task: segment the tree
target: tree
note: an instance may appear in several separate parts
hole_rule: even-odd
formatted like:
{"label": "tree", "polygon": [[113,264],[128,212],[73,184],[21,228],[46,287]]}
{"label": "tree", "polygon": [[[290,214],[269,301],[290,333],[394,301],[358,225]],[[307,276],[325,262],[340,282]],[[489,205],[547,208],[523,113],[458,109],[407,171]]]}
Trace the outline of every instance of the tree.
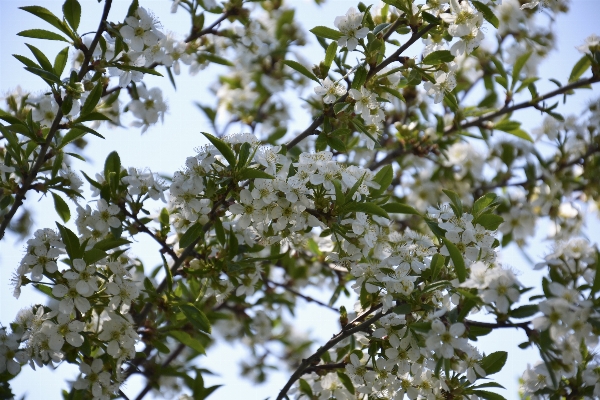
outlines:
{"label": "tree", "polygon": [[[66,0],[58,14],[38,5],[20,8],[39,18],[39,26],[23,30],[31,56],[15,55],[27,71],[45,81],[44,94],[12,93],[1,111],[0,240],[8,231],[28,237],[25,253],[12,278],[15,296],[32,287],[47,296],[47,302],[22,309],[8,326],[0,327],[0,395],[12,398],[10,382],[23,368],[72,363],[81,371],[65,398],[129,398],[119,387],[138,373],[147,380],[137,400],[172,376],[180,381],[182,398],[205,399],[219,387],[204,385],[205,370],[195,363],[214,342],[213,327],[229,339],[244,337],[256,357],[245,366],[263,380],[269,368],[270,345],[276,343],[290,366],[290,379],[274,398],[340,399],[355,398],[500,399],[504,396],[488,390],[503,387],[490,378],[505,366],[507,351],[489,353],[476,347],[478,337],[510,329],[523,330],[528,340],[518,346],[538,348],[540,359],[523,373],[521,391],[528,398],[573,399],[600,397],[600,366],[594,350],[600,333],[598,251],[581,233],[585,206],[598,208],[600,161],[600,104],[597,99],[576,117],[560,115],[560,103],[600,81],[600,37],[588,36],[567,82],[551,79],[556,88],[542,92],[535,68],[553,47],[552,24],[569,6],[560,0],[465,0],[435,1],[389,0],[376,6],[356,5],[329,25],[309,29],[322,48],[322,61],[311,67],[299,54],[307,39],[292,10],[280,1],[262,2],[174,0],[173,11],[190,15],[190,27],[184,41],[166,33],[155,15],[134,0],[125,15],[111,15],[112,0],[104,0],[96,30],[86,34],[81,27],[82,3]],[[74,172],[74,159],[83,159],[89,135],[103,138],[129,114],[143,133],[164,118],[167,107],[161,89],[149,87],[149,75],[165,76],[160,82],[175,86],[184,64],[192,75],[214,67],[220,75],[214,104],[197,104],[207,119],[204,147],[180,155],[185,168],[163,177],[140,166],[125,168],[116,148],[96,175]],[[531,241],[537,219],[551,219],[556,249],[534,268],[545,271],[538,296],[497,258],[502,248]],[[302,306],[298,299],[339,311],[340,328],[325,344],[298,337],[287,314]],[[33,204],[24,200],[35,192],[51,196],[59,223],[30,233],[26,221]],[[313,121],[301,128],[290,123],[289,87],[313,90],[303,101]],[[155,242],[157,267],[152,270],[128,248],[142,236]],[[544,116],[541,130],[527,132],[518,118],[521,109],[536,109]],[[68,43],[52,57],[36,39]],[[331,291],[327,302],[306,294],[310,286]],[[354,311],[335,306],[342,295],[358,301]],[[72,70],[65,68],[72,52]]]}

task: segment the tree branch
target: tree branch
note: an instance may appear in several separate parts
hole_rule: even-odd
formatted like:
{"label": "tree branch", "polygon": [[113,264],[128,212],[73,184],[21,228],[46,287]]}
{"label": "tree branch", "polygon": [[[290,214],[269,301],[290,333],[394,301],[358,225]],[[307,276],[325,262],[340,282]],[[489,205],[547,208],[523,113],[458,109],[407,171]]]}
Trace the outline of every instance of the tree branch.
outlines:
{"label": "tree branch", "polygon": [[277,396],[276,400],[281,400],[287,397],[287,393],[291,387],[305,372],[313,363],[318,362],[323,354],[341,341],[357,332],[363,331],[371,325],[386,315],[390,314],[393,310],[389,310],[386,312],[381,312],[376,315],[357,325],[353,325],[358,321],[369,315],[375,310],[381,307],[381,304],[375,307],[362,314],[344,328],[324,345],[319,348],[315,353],[306,359],[303,359],[300,365],[293,374]]}
{"label": "tree branch", "polygon": [[[186,346],[182,344],[179,344],[178,346],[161,365],[161,369],[163,369],[169,365],[172,362],[182,353]],[[152,382],[149,380],[145,387],[143,389],[136,398],[136,400],[140,400],[151,390],[152,386]]]}
{"label": "tree branch", "polygon": [[485,122],[514,111],[534,106],[543,101],[558,95],[563,94],[571,90],[592,84],[600,81],[600,77],[592,76],[590,78],[579,80],[559,88],[546,94],[524,102],[509,107],[505,107],[495,112],[480,117],[476,119],[457,126],[452,126],[444,131],[444,135],[447,135],[456,131],[471,127],[480,126]]}
{"label": "tree branch", "polygon": [[[32,168],[28,171],[25,179],[16,193],[13,205],[9,211],[4,217],[0,225],[0,241],[4,236],[7,228],[18,209],[26,198],[26,194],[35,179],[37,179],[37,175],[46,161],[46,156],[56,133],[59,129],[60,122],[63,116],[62,110],[59,108],[51,126],[45,141],[40,148],[39,153]],[[83,63],[78,75],[78,82],[82,79],[89,70],[89,63],[93,56],[93,53],[105,28],[105,22],[107,18],[112,4],[112,0],[106,0],[98,29],[89,47],[85,53]]]}
{"label": "tree branch", "polygon": [[269,279],[265,279],[265,283],[280,287],[300,298],[304,299],[305,301],[314,303],[329,309],[336,312],[339,312],[339,309],[338,309],[311,297],[303,294],[294,289],[288,284],[276,282]]}

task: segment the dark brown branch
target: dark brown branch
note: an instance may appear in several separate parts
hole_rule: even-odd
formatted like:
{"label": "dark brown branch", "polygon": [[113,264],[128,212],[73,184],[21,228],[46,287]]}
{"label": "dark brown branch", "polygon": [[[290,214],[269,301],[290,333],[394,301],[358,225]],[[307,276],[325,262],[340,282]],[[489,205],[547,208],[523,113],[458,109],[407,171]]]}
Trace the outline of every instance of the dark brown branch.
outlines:
{"label": "dark brown branch", "polygon": [[211,33],[216,33],[213,29],[217,26],[227,18],[230,17],[229,12],[225,12],[214,22],[209,26],[197,32],[193,32],[184,40],[187,44],[188,43],[199,38],[204,35]]}
{"label": "dark brown branch", "polygon": [[396,50],[394,53],[384,60],[378,65],[375,68],[371,69],[367,75],[367,80],[374,75],[379,72],[393,62],[398,61],[400,56],[413,44],[422,37],[437,25],[431,24],[418,31],[413,33],[407,42]]}
{"label": "dark brown branch", "polygon": [[447,135],[456,131],[466,129],[466,128],[479,126],[490,129],[483,124],[498,117],[512,112],[518,110],[530,107],[534,107],[543,101],[558,95],[563,94],[571,90],[592,84],[600,81],[600,77],[592,76],[590,78],[579,80],[559,88],[546,94],[524,102],[508,107],[504,107],[497,111],[462,124],[458,126],[453,126],[445,130],[443,134]]}
{"label": "dark brown branch", "polygon": [[126,209],[125,205],[119,205],[120,208],[125,215],[133,220],[136,224],[135,228],[140,231],[145,233],[154,239],[157,243],[161,245],[161,253],[166,253],[170,255],[173,260],[177,260],[179,258],[170,246],[166,244],[166,242],[158,237],[144,224],[137,218],[137,216],[130,212]]}
{"label": "dark brown branch", "polygon": [[292,140],[286,145],[288,151],[294,147],[301,141],[305,138],[311,135],[313,135],[317,127],[322,123],[324,119],[324,115],[320,115],[322,116],[317,117],[308,128]]}
{"label": "dark brown branch", "polygon": [[381,312],[361,323],[356,324],[356,323],[372,313],[375,310],[381,307],[380,305],[362,314],[344,328],[324,345],[319,348],[316,352],[306,359],[303,359],[300,365],[293,374],[277,396],[276,400],[282,400],[287,397],[287,393],[291,387],[305,372],[312,364],[318,362],[323,354],[341,341],[355,333],[366,330],[371,325],[386,315],[390,314],[393,310],[389,310],[386,312]]}
{"label": "dark brown branch", "polygon": [[[19,189],[17,190],[13,204],[10,210],[4,217],[0,226],[0,241],[4,236],[5,232],[12,219],[26,198],[26,194],[32,185],[42,167],[46,161],[46,155],[50,148],[51,143],[59,129],[60,122],[64,116],[60,107],[51,125],[51,126],[45,141],[40,148],[39,153],[34,164],[27,174]],[[93,56],[93,53],[105,28],[105,22],[107,18],[112,4],[112,0],[106,0],[98,29],[89,47],[85,53],[83,63],[78,75],[78,82],[82,79],[88,71],[90,62]]]}

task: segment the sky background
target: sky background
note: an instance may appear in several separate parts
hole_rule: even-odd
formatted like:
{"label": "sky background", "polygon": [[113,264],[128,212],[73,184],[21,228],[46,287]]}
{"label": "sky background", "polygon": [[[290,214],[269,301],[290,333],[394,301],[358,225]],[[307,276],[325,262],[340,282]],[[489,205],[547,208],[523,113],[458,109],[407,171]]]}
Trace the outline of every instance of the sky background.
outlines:
{"label": "sky background", "polygon": [[[164,123],[153,127],[142,136],[137,129],[100,129],[106,140],[87,135],[90,144],[85,151],[86,163],[74,160],[72,168],[93,174],[101,169],[106,155],[117,149],[124,166],[148,167],[155,172],[171,174],[183,165],[186,157],[194,154],[194,148],[205,143],[199,132],[210,131],[210,126],[202,113],[193,105],[194,100],[211,105],[211,94],[207,89],[214,81],[215,74],[210,68],[191,78],[182,67],[182,73],[177,79],[177,92],[173,89],[167,78],[148,77],[144,79],[148,87],[160,86],[169,105],[169,110]],[[21,65],[11,54],[30,55],[23,39],[15,34],[22,30],[41,27],[38,19],[17,8],[28,5],[41,5],[60,15],[62,1],[50,0],[26,1],[0,0],[0,94],[14,90],[18,85],[26,92],[40,93],[44,88],[43,81],[23,70]],[[206,379],[208,384],[227,384],[212,395],[211,399],[234,399],[243,394],[244,400],[260,400],[275,396],[291,374],[284,370],[275,371],[265,385],[257,385],[239,377],[239,361],[247,351],[241,344],[221,344],[210,349],[199,364],[220,375]],[[570,13],[560,18],[555,30],[558,41],[557,48],[539,69],[539,76],[566,82],[573,65],[582,55],[574,48],[592,33],[600,34],[597,18],[600,13],[600,0],[572,0]],[[0,244],[0,322],[5,326],[11,322],[19,309],[46,300],[29,287],[25,287],[19,300],[13,299],[9,279],[23,256],[24,242],[8,236]],[[515,345],[525,340],[524,333],[502,330],[480,339],[479,349],[488,352],[510,349],[508,363],[502,372],[493,377],[508,389],[503,394],[508,399],[516,398],[517,380],[527,365],[539,359],[537,352],[519,350]],[[11,383],[17,396],[27,395],[27,399],[60,399],[59,390],[67,387],[65,380],[76,377],[77,369],[65,363],[55,372],[46,367],[33,373],[28,367]],[[334,17],[345,13],[355,2],[344,0],[330,0],[320,7],[304,0],[294,0],[287,3],[297,9],[297,16],[306,31],[317,25],[333,26]],[[297,327],[325,341],[339,330],[336,313],[298,300],[300,304],[297,320]],[[154,12],[166,31],[174,31],[184,38],[188,25],[188,15],[181,10],[176,14],[170,14],[170,0],[140,0],[140,5]],[[502,261],[520,272],[519,279],[527,286],[537,285],[541,279],[518,249],[511,248],[501,251]],[[30,193],[27,200],[29,207],[35,211],[35,229],[54,226],[55,216],[52,201],[36,193]],[[80,32],[95,31],[103,4],[90,0],[81,0],[83,11]],[[547,233],[547,224],[539,224],[537,237],[525,251],[537,262],[548,250],[551,243],[543,240]],[[148,269],[156,266],[156,246],[141,237],[133,246],[133,253],[141,257]],[[564,114],[579,114],[589,99],[599,96],[596,88],[592,91],[583,91],[558,110]],[[323,52],[309,32],[307,36],[311,44],[299,50],[304,58],[317,63],[323,56]],[[308,124],[309,118],[297,102],[292,105],[295,121],[291,126],[291,132],[301,132]],[[538,126],[543,118],[537,112],[523,111],[515,115],[527,129]],[[29,39],[28,41],[44,51],[51,60],[64,45],[53,42]],[[114,0],[109,20],[118,21],[123,19],[130,1]],[[135,398],[143,382],[131,378],[122,389],[131,398]],[[593,216],[588,223],[587,232],[600,232],[597,220]],[[538,92],[543,93],[556,87],[548,81],[538,84]],[[314,291],[306,293],[317,298],[328,299],[329,294]],[[592,241],[598,242],[598,235],[588,234]],[[77,214],[71,206],[73,218]]]}

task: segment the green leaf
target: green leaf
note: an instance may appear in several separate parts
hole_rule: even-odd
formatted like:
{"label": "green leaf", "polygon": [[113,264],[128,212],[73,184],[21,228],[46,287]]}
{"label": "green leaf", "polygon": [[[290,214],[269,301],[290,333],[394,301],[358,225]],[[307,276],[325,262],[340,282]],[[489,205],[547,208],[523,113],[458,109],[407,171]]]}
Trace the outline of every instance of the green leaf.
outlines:
{"label": "green leaf", "polygon": [[105,115],[99,112],[92,112],[86,115],[82,115],[74,121],[74,123],[78,123],[90,121],[111,121],[111,119]]}
{"label": "green leaf", "polygon": [[104,177],[106,182],[109,182],[109,177],[111,172],[119,176],[121,171],[121,163],[120,158],[117,152],[113,150],[107,157],[105,161],[104,168]]}
{"label": "green leaf", "polygon": [[322,83],[319,80],[314,74],[301,64],[295,61],[291,60],[284,60],[283,63],[293,69],[312,80],[320,84]]}
{"label": "green leaf", "polygon": [[106,252],[100,249],[94,247],[94,248],[91,249],[85,252],[83,258],[88,265],[95,263],[107,257],[108,256]]}
{"label": "green leaf", "polygon": [[327,143],[332,149],[343,153],[347,151],[346,147],[343,141],[336,137],[331,136],[327,136],[326,139]]}
{"label": "green leaf", "polygon": [[404,303],[393,308],[393,311],[395,314],[404,315],[410,314],[412,311],[412,307],[410,304]]}
{"label": "green leaf", "polygon": [[483,3],[479,1],[473,0],[472,3],[478,11],[482,13],[485,20],[489,22],[491,24],[497,29],[499,26],[499,21],[498,19],[490,7]]}
{"label": "green leaf", "polygon": [[533,140],[529,134],[525,131],[521,129],[513,129],[515,130],[507,131],[507,133],[508,133],[515,136],[533,143]]}
{"label": "green leaf", "polygon": [[457,112],[459,108],[459,105],[457,100],[454,94],[450,92],[446,92],[444,95],[444,101],[445,103],[452,111]]}
{"label": "green leaf", "polygon": [[40,50],[34,46],[26,43],[26,45],[30,50],[38,62],[42,69],[43,69],[48,72],[53,73],[54,73],[54,69],[52,65],[44,53]]}
{"label": "green leaf", "polygon": [[52,12],[45,8],[40,6],[26,6],[24,7],[19,7],[20,9],[30,13],[44,20],[62,32],[71,37],[72,33],[65,24],[65,23],[52,13]]}
{"label": "green leaf", "polygon": [[181,310],[190,322],[198,329],[207,333],[211,333],[211,326],[209,321],[205,314],[200,310],[190,303],[179,306]]}
{"label": "green leaf", "polygon": [[351,202],[344,205],[340,210],[340,214],[344,215],[351,212],[362,212],[367,214],[376,215],[386,218],[390,218],[386,211],[382,208],[372,203],[365,203]]}
{"label": "green leaf", "polygon": [[73,127],[74,129],[78,129],[88,133],[90,133],[102,139],[105,139],[104,136],[99,133],[93,129],[86,126],[87,125],[79,124],[74,124]]}
{"label": "green leaf", "polygon": [[133,0],[128,9],[127,16],[127,17],[132,16],[134,16],[135,13],[139,7],[139,3],[138,0]]}
{"label": "green leaf", "polygon": [[120,246],[125,245],[131,243],[130,241],[123,238],[107,238],[109,239],[104,239],[98,242],[94,245],[94,249],[95,248],[106,251],[116,248]]}
{"label": "green leaf", "polygon": [[462,284],[466,279],[466,268],[463,256],[462,255],[454,243],[444,238],[443,242],[450,253],[450,257],[454,265],[457,277]]}
{"label": "green leaf", "polygon": [[521,123],[516,121],[511,121],[507,119],[498,122],[494,124],[494,129],[503,131],[508,132],[513,131],[511,130],[519,129],[521,125]]}
{"label": "green leaf", "polygon": [[493,392],[482,390],[474,390],[472,393],[477,395],[479,398],[487,400],[505,400],[507,399],[503,396],[499,394]]}
{"label": "green leaf", "polygon": [[510,316],[516,318],[526,318],[532,316],[538,312],[539,308],[537,304],[531,304],[527,305],[524,305],[519,307],[515,309],[510,312]]}
{"label": "green leaf", "polygon": [[388,188],[393,180],[394,174],[393,169],[391,165],[386,165],[377,172],[372,180],[380,185],[379,189],[372,189],[372,193],[376,196],[383,194]]}
{"label": "green leaf", "polygon": [[62,50],[56,55],[54,63],[53,68],[55,74],[60,77],[64,71],[64,69],[68,60],[68,55],[69,47],[66,47]]}
{"label": "green leaf", "polygon": [[314,397],[313,394],[312,389],[309,383],[305,380],[301,378],[299,380],[300,393],[301,392],[307,395],[312,399]]}
{"label": "green leaf", "polygon": [[499,351],[490,354],[484,357],[481,361],[481,365],[484,370],[488,376],[494,374],[498,372],[502,369],[506,362],[507,358],[507,351]]}
{"label": "green leaf", "polygon": [[41,29],[32,29],[28,30],[24,30],[16,34],[19,36],[31,38],[48,40],[63,41],[69,43],[69,40],[60,35],[53,32]]}
{"label": "green leaf", "polygon": [[25,67],[25,71],[26,70],[36,75],[37,75],[49,83],[51,82],[54,83],[58,84],[62,84],[60,78],[53,73],[40,68],[29,67]]}
{"label": "green leaf", "polygon": [[354,78],[352,82],[351,88],[355,89],[360,90],[360,89],[366,81],[367,76],[368,72],[367,72],[366,68],[361,65],[357,69],[354,75]]}
{"label": "green leaf", "polygon": [[450,51],[446,50],[438,50],[440,51],[435,51],[429,54],[423,59],[422,63],[429,65],[437,65],[454,61],[455,57],[451,53]]}
{"label": "green leaf", "polygon": [[336,371],[339,379],[345,388],[353,395],[355,394],[355,389],[351,379],[344,373],[340,371]]}
{"label": "green leaf", "polygon": [[476,200],[473,206],[472,213],[472,214],[476,216],[487,208],[491,206],[495,203],[497,196],[495,193],[487,193]]}
{"label": "green leaf", "polygon": [[223,156],[228,162],[232,168],[236,166],[236,159],[235,155],[231,149],[229,145],[220,139],[208,133],[201,132],[217,149]]}
{"label": "green leaf", "polygon": [[592,293],[597,293],[600,289],[600,253],[598,250],[596,253],[596,263],[595,267],[596,271],[592,287]]}
{"label": "green leaf", "polygon": [[468,335],[469,339],[473,340],[477,340],[477,337],[482,336],[484,336],[492,332],[492,328],[476,326],[469,325]]}
{"label": "green leaf", "polygon": [[520,75],[522,68],[523,68],[530,57],[532,53],[528,52],[518,57],[513,68],[512,74],[512,78],[511,91],[516,85],[516,84],[519,80]]}
{"label": "green leaf", "polygon": [[202,57],[211,62],[217,64],[228,66],[234,66],[234,64],[230,61],[224,58],[218,56],[212,53],[206,53],[206,52],[201,54]]}
{"label": "green leaf", "polygon": [[342,37],[342,33],[338,31],[325,26],[317,26],[309,31],[317,36],[322,37],[328,39],[337,40],[341,38]]}
{"label": "green leaf", "polygon": [[346,199],[344,194],[342,190],[340,181],[336,179],[332,180],[334,187],[336,199],[336,203],[339,204],[343,205],[346,203]]}
{"label": "green leaf", "polygon": [[373,29],[373,34],[376,35],[383,31],[384,30],[392,24],[389,23],[382,23],[378,25]]}
{"label": "green leaf", "polygon": [[73,30],[77,31],[80,23],[81,13],[81,6],[77,0],[66,0],[62,7],[64,16],[67,21]]}
{"label": "green leaf", "polygon": [[481,215],[473,221],[475,224],[479,224],[486,229],[491,231],[495,231],[500,225],[505,220],[501,216],[494,214],[486,213]]}
{"label": "green leaf", "polygon": [[67,253],[72,260],[78,258],[82,258],[83,254],[78,237],[70,230],[64,226],[58,223],[56,223],[57,226],[61,235],[62,240],[65,246]]}
{"label": "green leaf", "polygon": [[179,241],[180,248],[186,248],[194,243],[200,236],[203,232],[203,225],[199,223],[195,223],[195,224],[188,228],[186,232],[182,235]]}
{"label": "green leaf", "polygon": [[69,221],[70,217],[71,217],[70,210],[67,204],[62,198],[62,197],[57,194],[52,192],[53,199],[54,201],[54,205],[55,209],[59,216],[65,223]]}
{"label": "green leaf", "polygon": [[407,214],[420,215],[420,213],[412,207],[406,204],[402,203],[398,203],[392,202],[394,203],[389,203],[382,205],[382,207],[386,212],[391,213]]}
{"label": "green leaf", "polygon": [[121,70],[126,71],[136,71],[148,74],[162,77],[163,75],[157,71],[153,69],[148,68],[122,64],[114,64],[114,66]]}
{"label": "green leaf", "polygon": [[177,340],[183,344],[202,354],[205,354],[205,350],[204,347],[200,341],[194,338],[187,333],[183,331],[179,330],[172,330],[174,331],[169,331],[169,335]]}
{"label": "green leaf", "polygon": [[572,70],[569,78],[569,82],[573,82],[579,79],[587,70],[591,65],[591,61],[589,57],[585,54],[574,66]]}
{"label": "green leaf", "polygon": [[463,207],[462,202],[459,195],[455,192],[447,189],[442,189],[443,193],[447,195],[450,199],[452,204],[455,206],[456,212],[456,216],[457,218],[461,218],[463,213]]}
{"label": "green leaf", "polygon": [[338,44],[335,40],[328,45],[326,52],[324,63],[325,66],[330,67],[337,53]]}
{"label": "green leaf", "polygon": [[168,264],[166,259],[162,253],[160,254],[163,262],[163,267],[165,271],[168,292],[172,292],[173,290],[173,279],[172,272]]}
{"label": "green leaf", "polygon": [[238,175],[238,180],[255,179],[273,179],[275,178],[271,175],[261,170],[260,170],[248,168],[241,171]]}
{"label": "green leaf", "polygon": [[91,91],[84,103],[81,109],[80,114],[83,116],[92,113],[100,100],[102,95],[103,89],[103,85],[102,80],[99,80],[95,87]]}

